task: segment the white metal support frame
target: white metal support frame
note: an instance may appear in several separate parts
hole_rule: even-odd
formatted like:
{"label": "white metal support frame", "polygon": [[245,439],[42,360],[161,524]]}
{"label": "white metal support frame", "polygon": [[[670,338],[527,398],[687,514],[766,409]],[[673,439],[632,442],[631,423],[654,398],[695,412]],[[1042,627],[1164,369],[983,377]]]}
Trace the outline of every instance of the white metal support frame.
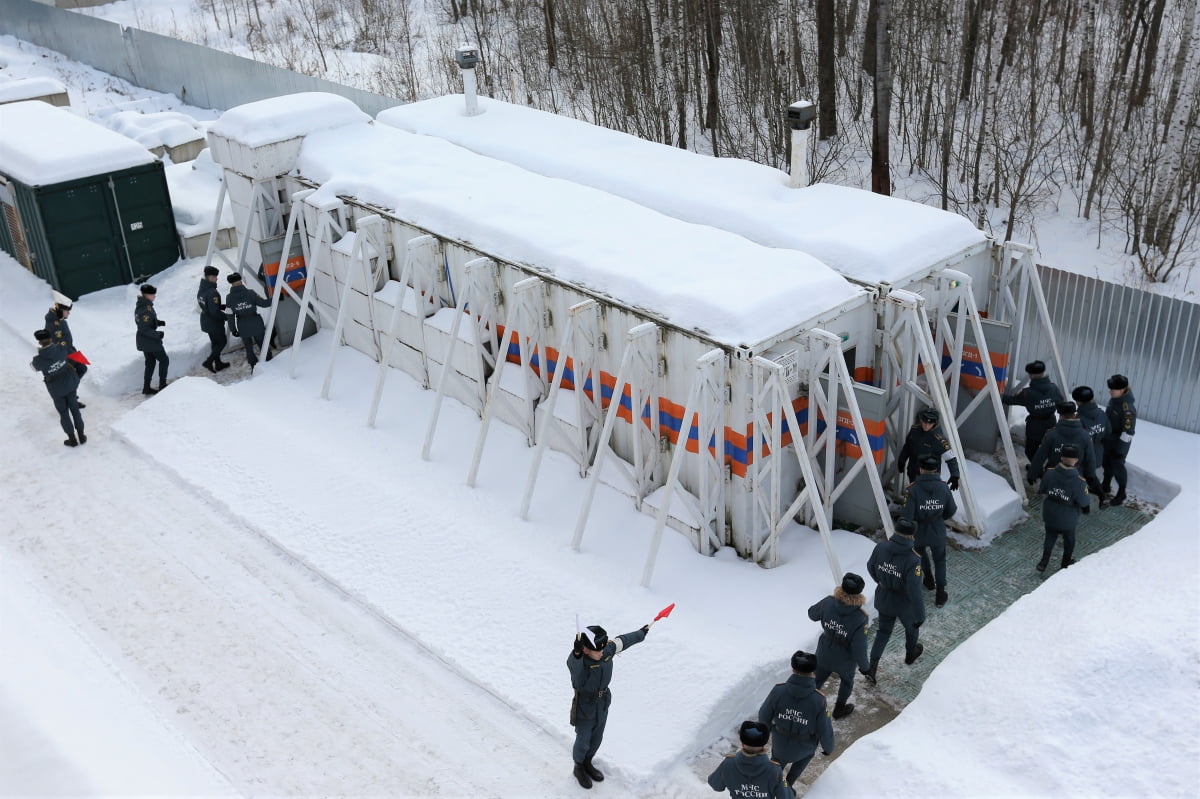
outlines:
{"label": "white metal support frame", "polygon": [[[724,350],[712,349],[695,362],[696,371],[689,393],[657,516],[655,529],[643,572],[642,585],[649,586],[673,496],[678,492],[681,501],[690,506],[691,513],[700,523],[699,552],[709,555],[724,544],[724,448],[725,390],[728,359]],[[699,503],[693,502],[691,496],[679,482],[679,473],[685,457],[693,416],[697,421],[697,450],[701,465],[699,469]],[[709,454],[708,441],[715,438],[715,452]]]}
{"label": "white metal support frame", "polygon": [[[606,459],[611,453],[609,445],[626,385],[631,386],[631,397],[634,401],[631,408],[635,431],[641,429],[640,418],[640,407],[636,400],[645,393],[636,389],[636,383],[639,378],[644,381],[648,378],[646,364],[652,364],[657,358],[659,328],[655,324],[647,322],[636,326],[628,331],[610,403],[606,412],[604,424],[597,444],[596,455],[588,480],[584,499],[581,504],[572,542],[572,546],[577,552],[581,545],[596,487]],[[657,369],[652,367],[653,383],[657,384]],[[592,386],[597,393],[603,389],[595,381]],[[633,478],[626,469],[621,471],[633,482]],[[622,465],[619,458],[614,463]],[[641,439],[635,435],[635,442]]]}
{"label": "white metal support frame", "polygon": [[533,353],[536,348],[544,361],[545,354],[539,338],[543,323],[543,283],[540,278],[530,277],[513,285],[504,332],[497,351],[496,366],[487,387],[487,397],[466,485],[474,487],[491,421],[498,409],[497,404],[509,401],[501,382],[508,366],[507,351],[510,343],[516,336],[520,354],[519,395],[512,398],[519,407],[521,422],[529,444],[534,444],[534,409],[541,396],[530,396],[529,385],[535,377],[543,386],[545,381],[534,372],[532,364]]}
{"label": "white metal support frame", "polygon": [[[267,345],[269,349],[271,335],[277,318],[279,305],[285,292],[301,305],[301,298],[284,279],[288,257],[293,239],[298,236],[301,243],[302,252],[306,267],[310,260],[310,253],[303,213],[293,213],[289,215],[285,231],[282,254],[274,292],[272,293],[267,325]],[[303,201],[314,193],[315,189],[303,189],[292,194],[291,207],[296,210]],[[297,330],[302,330],[305,316],[302,314],[297,317]],[[319,312],[315,313],[310,308],[309,313],[317,324],[320,324]]]}
{"label": "white metal support frame", "polygon": [[360,270],[369,305],[373,305],[374,288],[377,284],[377,276],[371,265],[372,257],[376,259],[376,269],[386,269],[385,250],[376,246],[378,229],[383,225],[383,219],[379,215],[372,214],[357,219],[357,232],[353,244],[338,307],[326,372],[321,393],[323,400],[329,397],[337,355],[342,345],[342,335],[349,310],[349,301],[353,288],[355,266]]}
{"label": "white metal support frame", "polygon": [[[590,462],[590,446],[587,432],[593,420],[586,415],[586,409],[592,406],[583,389],[586,373],[581,374],[578,370],[581,359],[573,355],[577,350],[595,346],[595,336],[587,337],[584,331],[598,331],[600,305],[594,300],[588,299],[569,307],[567,322],[559,344],[556,368],[542,413],[542,417],[536,438],[536,447],[520,509],[520,518],[527,519],[534,489],[544,452],[547,446],[555,420],[554,411],[567,367],[567,358],[571,355],[575,368],[574,381],[579,424],[575,450],[572,454],[580,465],[582,476]],[[542,363],[546,369],[549,364],[548,355],[542,351]],[[599,386],[598,374],[592,386]],[[594,355],[586,359],[589,363],[594,361]],[[583,347],[578,347],[579,339],[583,339]]]}
{"label": "white metal support frame", "polygon": [[[344,207],[342,202],[336,198],[314,205],[312,196],[306,194],[302,202],[292,207],[292,217],[300,216],[298,223],[303,234],[302,243],[308,240],[308,226],[307,217],[310,212],[315,215],[316,234],[306,254],[306,262],[308,275],[300,303],[299,319],[303,319],[313,306],[320,310],[320,305],[314,305],[311,300],[322,258],[327,255],[329,246],[346,231],[339,216]],[[302,336],[303,325],[298,324],[294,336],[289,359],[289,376],[294,379],[296,375],[296,355]],[[336,324],[336,318],[328,321]]]}
{"label": "white metal support frame", "polygon": [[251,179],[251,195],[243,224],[236,227],[239,231],[239,243],[237,263],[230,262],[215,246],[225,199],[228,192],[226,172],[223,168],[221,183],[205,260],[206,266],[211,266],[215,254],[231,269],[242,275],[248,266],[246,258],[250,242],[256,231],[258,240],[280,235],[284,228],[283,213],[276,189],[277,178]]}
{"label": "white metal support frame", "polygon": [[997,320],[1012,323],[1014,334],[1010,346],[1010,364],[1014,364],[1021,349],[1023,334],[1022,327],[1027,315],[1029,299],[1032,297],[1038,318],[1046,333],[1051,349],[1050,355],[1059,385],[1065,389],[1069,386],[1063,362],[1034,260],[1032,246],[1008,240],[1000,249],[1000,272],[994,276],[994,294],[999,300],[995,316]]}
{"label": "white metal support frame", "polygon": [[[748,475],[753,511],[753,531],[751,559],[771,567],[778,564],[778,539],[786,524],[806,506],[811,507],[834,579],[840,581],[842,573],[839,560],[832,547],[830,522],[821,502],[818,480],[789,394],[785,366],[756,355],[752,361],[751,421],[754,433],[750,445],[753,456]],[[782,440],[785,421],[791,434],[793,452],[801,472],[803,485],[792,503],[783,510],[782,478],[784,447]],[[762,456],[762,445],[765,441],[770,455]]]}
{"label": "white metal support frame", "polygon": [[[382,351],[367,419],[368,426],[374,427],[387,375],[389,371],[392,351],[399,338],[405,298],[409,291],[413,291],[414,274],[417,270],[417,264],[423,261],[442,257],[441,242],[433,236],[428,234],[410,238],[403,247],[394,246],[394,252],[404,251],[405,255],[399,280],[399,290],[388,326],[381,343]],[[397,235],[393,225],[393,237]]]}
{"label": "white metal support frame", "polygon": [[495,333],[500,294],[498,265],[490,258],[483,257],[474,259],[464,264],[464,281],[458,293],[455,316],[451,328],[442,370],[438,379],[434,407],[428,423],[421,453],[423,459],[428,461],[444,396],[451,380],[459,377],[454,362],[459,342],[459,332],[464,318],[470,316],[474,357],[472,361],[481,417],[486,404],[485,366],[494,368],[499,339]]}

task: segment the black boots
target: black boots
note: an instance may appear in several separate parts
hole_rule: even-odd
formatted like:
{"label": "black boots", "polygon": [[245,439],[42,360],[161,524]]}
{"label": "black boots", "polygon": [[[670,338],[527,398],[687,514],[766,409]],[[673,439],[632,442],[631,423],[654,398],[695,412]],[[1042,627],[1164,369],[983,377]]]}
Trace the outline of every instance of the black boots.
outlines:
{"label": "black boots", "polygon": [[591,758],[587,758],[582,765],[585,771],[594,782],[600,782],[604,780],[604,776],[602,772],[597,769],[593,764]]}
{"label": "black boots", "polygon": [[145,384],[143,388],[142,393],[145,395],[153,395],[158,393],[156,389],[151,388],[149,384]]}
{"label": "black boots", "polygon": [[590,789],[593,784],[592,780],[584,766],[585,764],[575,763],[573,774],[583,789]]}
{"label": "black boots", "polygon": [[878,659],[870,661],[869,668],[865,671],[861,672],[863,675],[871,685],[877,685],[877,671],[879,663]]}
{"label": "black boots", "polygon": [[78,446],[78,442],[75,437],[71,437],[63,441],[65,446],[74,447]]}
{"label": "black boots", "polygon": [[926,571],[923,578],[923,584],[925,589],[931,591],[935,589],[935,585],[934,576]]}
{"label": "black boots", "polygon": [[944,588],[945,587],[939,587],[936,593],[935,606],[940,608],[945,605],[948,600],[948,595]]}
{"label": "black boots", "polygon": [[1111,498],[1110,503],[1113,506],[1118,506],[1123,505],[1126,500],[1126,494],[1123,489],[1119,489],[1117,494]]}
{"label": "black boots", "polygon": [[924,648],[922,643],[917,643],[914,648],[907,653],[904,661],[906,665],[911,665],[918,659],[923,652]]}
{"label": "black boots", "polygon": [[1072,565],[1076,563],[1076,559],[1064,557],[1060,568],[1065,569]]}
{"label": "black boots", "polygon": [[1045,572],[1048,565],[1048,560],[1044,559],[1037,563],[1035,568],[1039,572]]}
{"label": "black boots", "polygon": [[223,370],[230,367],[231,365],[230,363],[222,361],[217,359],[214,364],[214,372]]}
{"label": "black boots", "polygon": [[210,357],[202,362],[202,365],[206,368],[211,372],[215,374],[217,370],[214,359]]}
{"label": "black boots", "polygon": [[86,435],[82,431],[78,431],[78,444],[85,444],[88,440]]}
{"label": "black boots", "polygon": [[831,715],[833,719],[840,719],[850,715],[853,711],[855,706],[851,703],[835,703],[835,706],[832,711]]}

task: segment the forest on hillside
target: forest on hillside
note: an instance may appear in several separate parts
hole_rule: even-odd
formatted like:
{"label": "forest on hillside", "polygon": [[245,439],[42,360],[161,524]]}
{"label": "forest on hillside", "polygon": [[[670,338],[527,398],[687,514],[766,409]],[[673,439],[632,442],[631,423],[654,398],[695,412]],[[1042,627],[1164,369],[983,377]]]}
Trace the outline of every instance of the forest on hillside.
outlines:
{"label": "forest on hillside", "polygon": [[[208,25],[243,40],[256,57],[307,73],[347,80],[330,69],[332,53],[369,53],[371,67],[351,76],[355,85],[408,101],[461,90],[461,79],[451,57],[454,46],[467,41],[480,47],[479,87],[483,94],[572,116],[679,147],[787,168],[790,138],[783,110],[797,99],[813,100],[819,110],[810,172],[812,179],[871,186],[873,150],[876,188],[959,212],[1001,240],[1019,237],[1044,207],[1074,201],[1076,215],[1119,231],[1147,281],[1164,281],[1193,266],[1200,243],[1200,137],[1200,67],[1195,0],[352,0],[199,0]],[[885,180],[879,181],[881,139]]]}

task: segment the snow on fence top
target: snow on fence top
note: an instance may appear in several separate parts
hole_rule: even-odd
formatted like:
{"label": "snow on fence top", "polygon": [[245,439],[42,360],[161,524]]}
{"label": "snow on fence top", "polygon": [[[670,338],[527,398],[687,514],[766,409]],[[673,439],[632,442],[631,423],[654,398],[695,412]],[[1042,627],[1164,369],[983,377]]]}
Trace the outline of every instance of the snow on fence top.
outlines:
{"label": "snow on fence top", "polygon": [[835,309],[865,293],[817,260],[800,252],[765,247],[728,232],[675,219],[605,192],[529,172],[506,162],[484,157],[438,138],[416,135],[378,124],[363,124],[315,133],[305,138],[298,161],[300,174],[321,184],[316,202],[344,195],[395,212],[401,219],[504,260],[528,265],[631,306],[641,307],[681,328],[698,331],[726,345],[753,345]]}
{"label": "snow on fence top", "polygon": [[0,103],[8,103],[33,99],[67,92],[66,87],[58,80],[47,77],[33,77],[0,83]]}
{"label": "snow on fence top", "polygon": [[389,108],[378,115],[379,122],[402,129],[440,137],[480,153],[544,174],[593,186],[685,220],[733,231],[762,244],[807,252],[848,277],[869,283],[904,284],[907,279],[988,240],[986,235],[961,216],[924,205],[850,188],[821,185],[800,189],[787,188],[787,176],[778,169],[739,159],[714,158],[642,139],[577,120],[486,98],[479,98],[480,115],[465,117],[463,96],[453,95]]}
{"label": "snow on fence top", "polygon": [[45,186],[96,175],[101,175],[153,162],[157,159],[146,148],[127,138],[66,110],[37,100],[0,105],[0,171],[29,186]]}
{"label": "snow on fence top", "polygon": [[300,137],[316,131],[369,120],[369,116],[348,99],[340,96],[321,92],[304,92],[270,98],[237,106],[225,112],[209,128],[212,133],[250,147],[258,147]]}

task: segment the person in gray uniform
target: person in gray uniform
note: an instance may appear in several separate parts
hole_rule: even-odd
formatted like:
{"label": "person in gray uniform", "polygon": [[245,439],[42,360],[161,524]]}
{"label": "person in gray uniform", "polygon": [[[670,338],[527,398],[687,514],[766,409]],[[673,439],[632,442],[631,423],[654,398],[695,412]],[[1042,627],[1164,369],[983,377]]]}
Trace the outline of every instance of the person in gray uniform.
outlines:
{"label": "person in gray uniform", "polygon": [[271,300],[261,297],[243,284],[240,274],[234,273],[227,276],[227,280],[231,284],[226,299],[226,305],[231,313],[230,328],[234,335],[240,337],[244,345],[247,361],[252,372],[258,361],[256,349],[263,346],[265,335],[265,324],[256,309],[260,307],[270,307]]}
{"label": "person in gray uniform", "polygon": [[602,742],[612,696],[608,688],[613,673],[613,658],[625,650],[643,641],[650,630],[648,624],[637,630],[610,639],[604,629],[597,625],[587,627],[588,634],[577,634],[573,650],[566,661],[574,691],[570,720],[576,734],[573,750],[574,776],[583,788],[591,788],[594,782],[603,781],[605,775],[591,762]]}
{"label": "person in gray uniform", "polygon": [[1107,381],[1110,397],[1106,410],[1109,427],[1108,435],[1104,440],[1103,475],[1103,495],[1107,500],[1114,477],[1118,486],[1117,494],[1103,504],[1120,505],[1125,502],[1127,481],[1126,459],[1136,430],[1137,411],[1134,396],[1127,377],[1116,373]]}
{"label": "person in gray uniform", "polygon": [[[158,290],[151,284],[145,284],[140,287],[140,296],[135,304],[134,317],[137,330],[135,341],[137,349],[144,354],[145,360],[143,394],[152,395],[166,387],[169,358],[162,343],[165,334],[157,328],[165,326],[166,322],[158,319],[153,305]],[[151,381],[157,364],[159,384],[157,389],[151,388]]]}
{"label": "person in gray uniform", "polygon": [[863,608],[865,597],[861,594],[866,583],[861,576],[847,572],[840,586],[835,587],[833,594],[822,599],[807,610],[809,618],[820,623],[822,628],[816,652],[818,663],[815,675],[815,687],[820,689],[832,673],[838,673],[840,680],[837,699],[831,716],[836,720],[853,713],[854,705],[848,703],[853,688],[856,671],[868,669],[866,630],[869,618]]}
{"label": "person in gray uniform", "polygon": [[[801,650],[794,653],[791,659],[792,674],[787,681],[774,686],[758,711],[758,720],[770,728],[772,744],[771,758],[783,766],[791,764],[786,773],[785,781],[788,787],[792,787],[815,754],[819,743],[823,755],[830,756],[835,748],[834,732],[824,695],[817,689],[813,674],[818,665],[819,657]],[[865,642],[862,652],[865,660]]]}
{"label": "person in gray uniform", "polygon": [[938,428],[940,416],[935,408],[923,408],[918,415],[917,421],[911,428],[897,457],[897,470],[906,473],[910,481],[917,478],[921,461],[928,457],[936,457],[939,461],[947,452],[951,456],[946,460],[949,476],[948,484],[951,490],[958,490],[960,478],[958,459],[953,455],[950,443]]}
{"label": "person in gray uniform", "polygon": [[729,796],[738,799],[794,799],[796,793],[784,782],[781,766],[767,755],[765,750],[770,738],[770,728],[760,721],[747,720],[739,728],[740,751],[725,758],[708,777],[708,783],[714,791],[728,790]]}
{"label": "person in gray uniform", "polygon": [[940,460],[936,457],[930,456],[921,461],[919,477],[906,488],[901,516],[916,522],[915,549],[920,556],[923,572],[923,585],[928,590],[936,589],[935,603],[940,608],[948,601],[946,556],[947,550],[947,534],[945,521],[953,517],[958,509],[950,488],[940,480]]}
{"label": "person in gray uniform", "polygon": [[40,348],[30,363],[32,368],[42,373],[45,385],[59,414],[61,427],[68,436],[63,445],[75,447],[88,440],[84,432],[84,424],[76,394],[79,381],[78,373],[73,369],[67,359],[68,347],[65,343],[55,343],[52,332],[42,329],[33,334]]}
{"label": "person in gray uniform", "polygon": [[1092,493],[1099,493],[1100,484],[1096,476],[1097,464],[1094,457],[1094,447],[1091,437],[1078,418],[1076,404],[1070,400],[1057,405],[1058,423],[1047,434],[1027,469],[1028,482],[1033,486],[1041,478],[1045,471],[1057,465],[1061,455],[1061,449],[1068,444],[1073,445],[1081,455],[1079,463],[1080,471]]}
{"label": "person in gray uniform", "polygon": [[226,321],[225,306],[221,301],[217,286],[218,268],[206,266],[198,289],[197,298],[200,314],[200,324],[202,331],[208,335],[210,342],[210,356],[201,364],[214,373],[230,366],[230,364],[221,360],[221,355],[228,341],[225,331]]}
{"label": "person in gray uniform", "polygon": [[1091,501],[1086,483],[1077,470],[1079,450],[1075,445],[1068,444],[1061,447],[1059,463],[1041,478],[1040,492],[1046,495],[1043,505],[1043,518],[1045,526],[1045,537],[1042,556],[1036,567],[1039,572],[1044,572],[1048,565],[1057,538],[1061,535],[1063,539],[1063,555],[1061,567],[1065,569],[1074,563],[1075,531],[1081,514],[1089,514]]}
{"label": "person in gray uniform", "polygon": [[925,620],[925,606],[922,588],[922,570],[920,558],[914,550],[915,522],[902,517],[896,520],[894,536],[876,545],[868,561],[868,572],[877,585],[874,603],[879,615],[879,624],[871,651],[869,669],[864,673],[873,683],[877,678],[878,663],[891,636],[895,624],[898,619],[905,630],[905,664],[911,665],[922,654],[924,647],[919,641],[919,629]]}
{"label": "person in gray uniform", "polygon": [[1024,450],[1028,460],[1032,460],[1046,433],[1055,426],[1055,409],[1057,404],[1065,400],[1062,390],[1046,376],[1046,365],[1040,360],[1034,360],[1024,367],[1030,379],[1029,385],[1013,394],[1005,394],[1001,398],[1004,405],[1019,405],[1027,408],[1026,428]]}
{"label": "person in gray uniform", "polygon": [[1072,392],[1072,398],[1077,404],[1078,413],[1082,427],[1088,432],[1093,444],[1094,456],[1094,462],[1098,471],[1097,476],[1101,476],[1098,472],[1102,468],[1104,448],[1103,442],[1109,431],[1109,423],[1105,410],[1095,402],[1093,389],[1088,386],[1078,386]]}

